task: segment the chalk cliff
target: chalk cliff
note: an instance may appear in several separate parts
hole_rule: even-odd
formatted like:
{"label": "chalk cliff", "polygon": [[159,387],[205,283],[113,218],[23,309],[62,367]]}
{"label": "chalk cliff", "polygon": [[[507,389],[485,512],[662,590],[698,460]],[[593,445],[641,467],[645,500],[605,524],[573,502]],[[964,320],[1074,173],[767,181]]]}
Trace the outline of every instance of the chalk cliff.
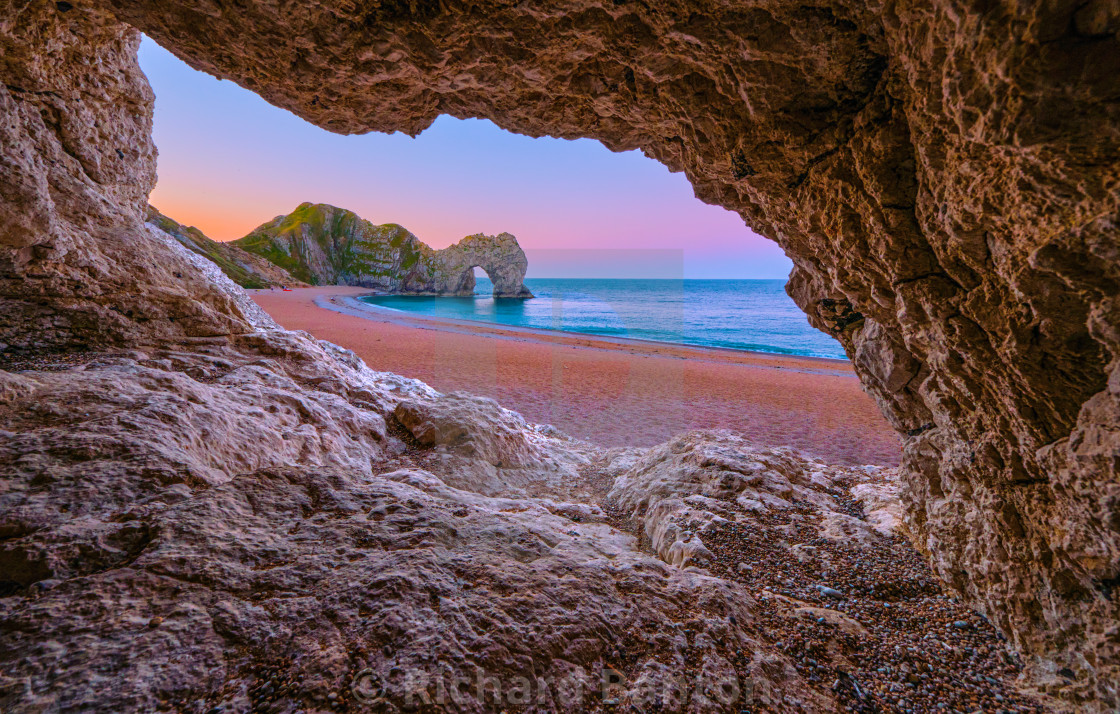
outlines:
{"label": "chalk cliff", "polygon": [[474,267],[482,267],[491,278],[495,297],[533,297],[522,281],[528,266],[525,255],[512,234],[504,233],[497,236],[472,235],[443,250],[432,249],[398,224],[376,225],[347,210],[324,204],[303,203],[290,214],[280,216],[260,226],[245,237],[233,242],[234,246],[267,259],[302,280],[317,285],[354,285],[403,294],[471,296],[475,286]]}

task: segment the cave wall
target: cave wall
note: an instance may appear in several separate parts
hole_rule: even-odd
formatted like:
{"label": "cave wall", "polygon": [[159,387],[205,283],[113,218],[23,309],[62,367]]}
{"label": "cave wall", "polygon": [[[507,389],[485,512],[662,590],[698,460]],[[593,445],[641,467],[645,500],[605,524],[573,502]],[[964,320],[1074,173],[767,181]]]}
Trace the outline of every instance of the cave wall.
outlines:
{"label": "cave wall", "polygon": [[[197,68],[228,78],[332,132],[421,131],[439,114],[484,118],[523,134],[597,138],[613,150],[639,149],[689,178],[701,199],[739,212],[750,227],[779,242],[795,263],[788,290],[814,324],[842,340],[865,386],[905,439],[907,526],[944,581],[993,620],[1030,659],[1032,682],[1061,697],[1116,703],[1120,666],[1120,485],[1115,471],[1120,423],[1118,190],[1120,143],[1120,10],[1114,2],[815,2],[433,2],[429,0],[305,3],[98,0],[94,5],[150,35]],[[54,328],[53,341],[103,339],[87,322],[107,319],[120,340],[241,329],[202,284],[189,289],[132,228],[151,182],[150,92],[134,65],[136,34],[84,6],[59,14],[65,3],[8,4],[1,23],[5,146],[27,147],[4,153],[0,295],[12,305],[2,342],[26,345],[37,313],[70,323]],[[143,294],[144,323],[127,315]]]}
{"label": "cave wall", "polygon": [[61,2],[22,2],[0,1],[0,290],[0,352],[82,348],[103,344],[135,343],[246,332],[252,329],[236,302],[144,226],[148,196],[156,181],[156,151],[151,138],[153,94],[136,61],[140,33],[100,11]]}

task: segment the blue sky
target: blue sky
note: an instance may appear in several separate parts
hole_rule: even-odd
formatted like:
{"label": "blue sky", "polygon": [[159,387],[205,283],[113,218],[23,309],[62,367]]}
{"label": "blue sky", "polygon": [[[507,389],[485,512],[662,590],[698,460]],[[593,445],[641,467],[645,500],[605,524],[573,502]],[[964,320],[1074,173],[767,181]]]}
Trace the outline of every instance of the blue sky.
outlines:
{"label": "blue sky", "polygon": [[177,221],[197,226],[215,240],[234,240],[275,216],[292,211],[302,201],[324,202],[349,209],[376,223],[397,222],[434,247],[443,247],[470,233],[514,233],[530,257],[530,277],[679,277],[708,278],[785,278],[792,264],[775,244],[750,232],[735,213],[697,201],[687,180],[638,152],[612,153],[595,140],[535,139],[506,132],[487,121],[442,117],[416,139],[399,133],[340,136],[319,129],[234,84],[194,70],[145,37],[139,60],[156,93],[154,137],[159,151],[159,182],[151,197],[152,204]]}

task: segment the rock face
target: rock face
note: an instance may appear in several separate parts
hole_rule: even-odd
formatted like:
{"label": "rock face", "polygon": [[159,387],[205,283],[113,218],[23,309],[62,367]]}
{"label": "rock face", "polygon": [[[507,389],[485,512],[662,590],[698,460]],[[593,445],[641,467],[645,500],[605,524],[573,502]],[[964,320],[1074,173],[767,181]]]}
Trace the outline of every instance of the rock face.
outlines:
{"label": "rock face", "polygon": [[195,227],[184,226],[165,216],[152,206],[148,207],[147,222],[171,236],[189,250],[211,261],[228,277],[243,288],[257,289],[280,285],[298,287],[307,285],[271,262],[228,243],[212,240]]}
{"label": "rock face", "polygon": [[498,236],[472,235],[445,249],[435,251],[398,224],[375,225],[350,211],[323,204],[303,203],[291,214],[275,217],[232,245],[264,258],[308,283],[319,285],[339,284],[361,286],[400,294],[470,296],[475,286],[473,267],[482,267],[492,279],[494,297],[532,298],[523,282],[527,267],[525,254],[511,234],[503,233]]}
{"label": "rock face", "polygon": [[[649,451],[600,450],[524,420],[487,399],[438,393],[419,382],[372,371],[344,349],[276,328],[193,346],[97,353],[0,369],[0,638],[0,709],[6,712],[71,711],[412,711],[716,711],[824,711],[939,702],[1037,713],[1037,704],[1017,693],[1010,681],[1020,667],[980,617],[938,595],[928,565],[896,535],[877,532],[845,495],[856,487],[878,494],[893,471],[834,468],[781,451],[756,451],[728,433],[693,433]],[[906,678],[919,667],[929,686],[912,687]]]}
{"label": "rock face", "polygon": [[215,286],[182,255],[146,229],[147,196],[155,182],[155,150],[151,140],[152,93],[135,60],[140,35],[104,13],[70,4],[6,2],[0,4],[0,223],[0,345],[6,350],[36,350],[202,337],[243,332],[253,329],[231,296]]}
{"label": "rock face", "polygon": [[253,330],[236,301],[141,225],[154,176],[150,93],[134,59],[138,27],[194,66],[240,84],[333,132],[422,131],[438,114],[489,118],[506,129],[532,135],[597,138],[614,150],[639,149],[688,177],[701,199],[737,210],[755,230],[778,241],[796,263],[788,290],[813,322],[842,340],[868,390],[907,440],[902,492],[906,528],[944,581],[987,615],[1027,657],[1031,681],[1068,701],[1110,710],[1120,704],[1120,487],[1115,456],[1120,440],[1120,255],[1115,248],[1120,194],[1119,12],[1107,0],[879,3],[598,2],[538,3],[471,2],[298,3],[98,0],[92,3],[0,3],[0,298],[0,340],[9,350],[191,339]]}
{"label": "rock face", "polygon": [[446,248],[435,252],[432,261],[434,274],[448,277],[434,280],[426,284],[419,277],[405,287],[407,291],[422,294],[448,294],[469,295],[473,293],[475,282],[473,267],[478,266],[484,269],[493,283],[493,296],[508,298],[529,298],[534,297],[523,282],[528,267],[527,258],[512,234],[504,232],[496,236],[473,234]]}

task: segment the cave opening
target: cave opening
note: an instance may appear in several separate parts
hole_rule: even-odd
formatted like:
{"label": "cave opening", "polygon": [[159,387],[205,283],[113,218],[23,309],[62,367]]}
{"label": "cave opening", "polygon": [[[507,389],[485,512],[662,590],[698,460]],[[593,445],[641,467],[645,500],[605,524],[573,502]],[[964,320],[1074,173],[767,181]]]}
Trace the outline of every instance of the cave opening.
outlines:
{"label": "cave opening", "polygon": [[490,283],[492,294],[496,287],[486,270],[480,266],[474,265],[463,272],[458,290],[458,294],[471,295],[475,293],[479,278],[483,278]]}
{"label": "cave opening", "polygon": [[[441,249],[470,234],[511,232],[531,254],[530,275],[574,277],[604,276],[608,267],[621,277],[642,277],[642,250],[684,250],[684,277],[700,279],[785,279],[793,265],[777,244],[751,231],[736,213],[699,201],[686,177],[635,150],[614,152],[595,139],[534,138],[500,128],[489,120],[441,116],[414,138],[398,132],[340,136],[307,122],[233,83],[197,71],[145,36],[139,52],[140,64],[155,92],[154,140],[158,151],[158,180],[148,200],[164,214],[220,242],[241,239],[267,220],[306,202],[337,206],[375,224],[396,223],[433,248]],[[575,260],[582,249],[589,264],[581,266]]]}

